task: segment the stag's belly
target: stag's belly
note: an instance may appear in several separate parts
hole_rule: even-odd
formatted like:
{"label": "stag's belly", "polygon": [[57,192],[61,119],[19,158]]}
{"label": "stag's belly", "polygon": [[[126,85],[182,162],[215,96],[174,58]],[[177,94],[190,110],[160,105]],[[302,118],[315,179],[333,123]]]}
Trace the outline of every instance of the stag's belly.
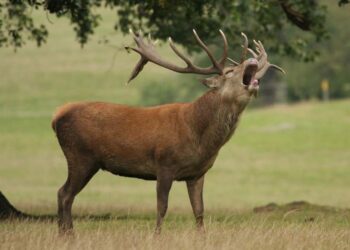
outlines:
{"label": "stag's belly", "polygon": [[174,159],[170,160],[174,162],[173,166],[168,166],[157,163],[150,161],[144,161],[142,165],[138,160],[133,161],[114,158],[105,161],[101,168],[116,175],[127,177],[137,178],[145,180],[157,180],[157,172],[162,170],[161,168],[165,167],[172,172],[174,180],[179,181],[183,181],[196,179],[200,177],[206,173],[212,166],[216,158],[216,155],[212,157],[203,161],[177,161]]}
{"label": "stag's belly", "polygon": [[[136,178],[146,180],[155,180],[157,179],[157,175],[156,171],[149,171],[149,169],[145,169],[141,167],[118,166],[114,165],[113,167],[110,166],[106,168],[102,168],[102,169],[110,172],[113,174],[121,176],[126,177]],[[206,173],[211,167],[213,165],[209,165],[202,168],[194,168],[193,166],[189,166],[183,167],[174,171],[174,174],[173,179],[177,181],[184,181],[196,179],[200,177]]]}
{"label": "stag's belly", "polygon": [[118,159],[112,158],[113,159],[106,160],[102,165],[102,170],[105,170],[112,173],[113,174],[121,176],[128,177],[137,178],[147,180],[156,180],[157,178],[157,174],[156,176],[157,171],[155,166],[154,165],[144,161],[140,164],[141,163],[137,161],[133,162],[129,162],[122,159]]}
{"label": "stag's belly", "polygon": [[141,171],[135,172],[131,171],[128,169],[126,169],[128,170],[119,168],[117,169],[111,170],[110,172],[116,175],[122,176],[124,177],[128,177],[141,179],[146,180],[156,180],[157,178],[156,174],[152,173],[145,172]]}

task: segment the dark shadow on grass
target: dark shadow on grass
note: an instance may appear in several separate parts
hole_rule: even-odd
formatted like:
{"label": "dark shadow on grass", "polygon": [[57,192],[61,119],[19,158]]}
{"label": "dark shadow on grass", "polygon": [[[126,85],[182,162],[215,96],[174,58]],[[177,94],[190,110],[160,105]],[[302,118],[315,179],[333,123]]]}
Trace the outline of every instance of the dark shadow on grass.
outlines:
{"label": "dark shadow on grass", "polygon": [[[57,214],[50,214],[36,215],[25,213],[15,208],[8,200],[0,190],[0,220],[10,220],[43,221],[48,221],[48,222],[57,220]],[[113,215],[109,213],[104,214],[96,215],[81,215],[73,216],[74,219],[81,220],[103,221],[114,220],[150,220],[152,216],[148,215]]]}
{"label": "dark shadow on grass", "polygon": [[[216,211],[208,212],[206,217],[215,222],[235,225],[249,221],[253,218],[256,220],[263,220],[286,222],[308,223],[315,222],[334,222],[337,224],[350,225],[350,209],[344,208],[339,208],[328,206],[315,205],[304,201],[296,201],[287,204],[279,205],[275,203],[270,203],[264,206],[256,207],[252,211],[238,212],[232,213],[229,211]],[[21,220],[32,221],[55,222],[57,219],[57,214],[35,215],[25,213],[15,208],[0,191],[0,220],[12,220],[16,221]],[[117,215],[109,213],[104,214],[94,215],[77,215],[72,217],[76,220],[103,221],[120,220],[152,221],[155,219],[155,215],[151,214],[125,214]],[[193,219],[190,213],[185,214],[187,215],[170,215],[167,220],[174,221],[179,223]]]}

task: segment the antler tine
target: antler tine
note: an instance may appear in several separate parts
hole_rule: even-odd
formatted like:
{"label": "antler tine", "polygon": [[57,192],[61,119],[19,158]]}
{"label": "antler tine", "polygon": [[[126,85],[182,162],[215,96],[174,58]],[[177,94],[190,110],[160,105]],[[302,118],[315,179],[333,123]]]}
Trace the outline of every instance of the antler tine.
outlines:
{"label": "antler tine", "polygon": [[[256,48],[255,48],[258,53],[258,57],[255,59],[260,60],[262,58],[263,54],[260,48],[260,44],[255,40],[253,40],[254,44],[255,44]],[[264,48],[263,51],[265,51]]]}
{"label": "antler tine", "polygon": [[228,57],[228,44],[227,39],[224,33],[220,28],[219,31],[224,43],[224,47],[222,56],[220,60],[219,59],[219,64],[223,67],[225,66],[225,62]]}
{"label": "antler tine", "polygon": [[256,78],[259,79],[263,76],[270,67],[274,68],[280,71],[285,74],[285,71],[280,67],[276,65],[268,63],[267,54],[261,41],[256,42],[258,41],[253,40],[253,41],[256,46],[256,50],[259,54],[257,55],[253,50],[249,49],[248,50],[249,52],[253,54],[253,55],[258,61],[258,69],[256,74]]}
{"label": "antler tine", "polygon": [[263,45],[261,41],[259,39],[258,44],[260,45],[259,48],[261,52],[265,52],[264,46]]}
{"label": "antler tine", "polygon": [[240,64],[239,63],[232,59],[228,57],[226,59],[232,63],[236,66]]}
{"label": "antler tine", "polygon": [[[135,33],[130,27],[129,32],[131,35],[132,33],[133,39],[138,47],[140,47],[140,43],[142,40],[142,35],[139,33]],[[140,53],[136,48],[132,48],[132,47],[127,46],[124,48],[129,49],[131,49],[135,51],[136,52]]]}
{"label": "antler tine", "polygon": [[143,57],[141,57],[141,58],[136,65],[131,74],[127,82],[128,83],[135,78],[136,78],[136,77],[142,70],[145,65],[148,61],[148,60]]}
{"label": "antler tine", "polygon": [[175,53],[177,55],[183,60],[184,60],[188,67],[189,66],[193,66],[192,62],[179,51],[174,44],[171,37],[168,38],[169,44],[171,48]]}
{"label": "antler tine", "polygon": [[196,40],[200,46],[204,49],[211,61],[214,67],[222,72],[223,68],[215,59],[212,54],[209,50],[207,46],[204,43],[199,37],[195,29],[193,29],[193,33]]}
{"label": "antler tine", "polygon": [[147,40],[149,44],[153,44],[151,33],[148,33]]}
{"label": "antler tine", "polygon": [[261,41],[259,41],[253,40],[254,43],[256,47],[256,51],[258,52],[258,56],[253,50],[249,49],[248,50],[249,52],[253,54],[256,59],[257,59],[259,63],[258,64],[258,71],[262,69],[265,65],[267,62],[267,55],[265,51],[264,47]]}
{"label": "antler tine", "polygon": [[254,39],[253,41],[257,48],[259,47],[259,43]]}
{"label": "antler tine", "polygon": [[241,34],[244,38],[245,42],[244,40],[244,45],[242,53],[241,62],[243,62],[245,60],[248,49],[248,39],[246,35],[242,32],[241,33]]}
{"label": "antler tine", "polygon": [[282,68],[274,64],[270,64],[269,66],[278,70],[284,74],[286,74],[285,70]]}
{"label": "antler tine", "polygon": [[138,48],[134,48],[129,46],[125,46],[125,48],[128,52],[130,49],[138,53],[141,57],[131,73],[129,78],[127,82],[128,83],[136,77],[142,70],[145,65],[149,60],[145,57],[142,54],[141,47],[142,49],[143,43],[142,38],[142,34],[138,33],[136,33],[131,29],[129,29],[129,33],[133,35],[133,38]]}
{"label": "antler tine", "polygon": [[248,48],[248,52],[250,52],[253,56],[255,58],[259,57],[258,56],[252,49]]}
{"label": "antler tine", "polygon": [[259,70],[258,71],[255,76],[257,80],[258,78],[259,80],[262,76],[263,77],[267,70],[271,67],[276,69],[280,71],[284,74],[286,74],[286,72],[280,67],[276,65],[272,64],[271,64],[268,62],[263,66],[264,67]]}
{"label": "antler tine", "polygon": [[149,45],[153,46],[157,45],[158,41],[158,39],[153,40],[152,35],[151,37],[151,33],[148,33],[147,40]]}

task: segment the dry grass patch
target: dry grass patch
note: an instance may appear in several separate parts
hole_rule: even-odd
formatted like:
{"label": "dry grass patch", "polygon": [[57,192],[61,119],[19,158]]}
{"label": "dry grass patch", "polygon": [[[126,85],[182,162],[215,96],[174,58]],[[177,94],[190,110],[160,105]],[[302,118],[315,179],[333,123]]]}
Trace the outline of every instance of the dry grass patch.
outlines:
{"label": "dry grass patch", "polygon": [[95,225],[93,229],[88,226],[83,224],[79,224],[74,236],[67,236],[61,237],[57,235],[56,225],[51,223],[21,222],[10,225],[0,233],[0,243],[3,249],[55,249],[347,249],[350,243],[350,229],[328,227],[321,224],[299,224],[263,223],[252,221],[248,222],[234,226],[229,226],[218,223],[209,223],[205,234],[198,233],[192,229],[186,229],[168,228],[159,236],[153,235],[153,229],[141,223],[138,225],[132,223],[121,226],[114,226],[110,225],[107,227],[101,223]]}
{"label": "dry grass patch", "polygon": [[0,226],[0,243],[1,249],[69,249],[220,249],[348,249],[350,242],[350,229],[349,225],[350,211],[346,209],[340,209],[332,207],[314,205],[304,202],[295,202],[284,205],[271,204],[251,210],[226,210],[208,211],[206,218],[206,233],[199,233],[194,228],[192,214],[181,209],[174,211],[167,217],[162,234],[158,236],[153,234],[155,216],[151,208],[137,212],[130,213],[126,210],[120,210],[112,214],[101,213],[99,209],[90,211],[90,215],[79,212],[75,217],[75,230],[74,235],[66,236],[59,236],[54,214],[49,220],[38,217],[33,220],[4,220]]}

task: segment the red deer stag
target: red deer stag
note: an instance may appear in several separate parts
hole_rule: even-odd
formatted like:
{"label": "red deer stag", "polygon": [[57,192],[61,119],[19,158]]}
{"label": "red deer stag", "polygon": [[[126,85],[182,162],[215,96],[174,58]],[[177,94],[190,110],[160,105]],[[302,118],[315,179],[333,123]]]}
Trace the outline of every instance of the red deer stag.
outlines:
{"label": "red deer stag", "polygon": [[[189,103],[177,103],[145,108],[138,108],[115,104],[99,102],[81,102],[69,104],[59,108],[52,121],[52,125],[68,163],[68,178],[58,192],[58,221],[60,232],[66,232],[73,228],[71,210],[74,198],[83,188],[99,169],[105,170],[117,175],[156,181],[157,203],[157,211],[156,232],[160,232],[162,222],[167,210],[168,196],[173,181],[186,181],[190,200],[198,228],[203,228],[203,186],[205,173],[212,167],[220,149],[232,136],[237,126],[241,113],[247,105],[252,95],[256,95],[259,88],[259,80],[271,66],[283,71],[282,69],[268,62],[267,55],[261,42],[254,41],[256,46],[256,51],[249,49],[247,37],[242,33],[245,40],[241,62],[238,63],[228,58],[228,49],[227,40],[224,33],[220,30],[224,45],[222,57],[217,61],[193,29],[194,37],[199,45],[207,54],[213,66],[204,68],[195,65],[177,49],[169,37],[170,48],[186,63],[186,67],[180,67],[161,58],[156,52],[152,41],[144,42],[141,34],[133,34],[137,48],[125,48],[137,52],[141,57],[131,75],[129,81],[136,77],[146,63],[151,62],[165,68],[181,73],[191,73],[203,75],[217,75],[206,79],[202,81],[209,89],[205,94],[193,102]],[[252,54],[253,58],[245,59],[248,51]],[[226,60],[230,60],[233,64],[225,67]]]}

